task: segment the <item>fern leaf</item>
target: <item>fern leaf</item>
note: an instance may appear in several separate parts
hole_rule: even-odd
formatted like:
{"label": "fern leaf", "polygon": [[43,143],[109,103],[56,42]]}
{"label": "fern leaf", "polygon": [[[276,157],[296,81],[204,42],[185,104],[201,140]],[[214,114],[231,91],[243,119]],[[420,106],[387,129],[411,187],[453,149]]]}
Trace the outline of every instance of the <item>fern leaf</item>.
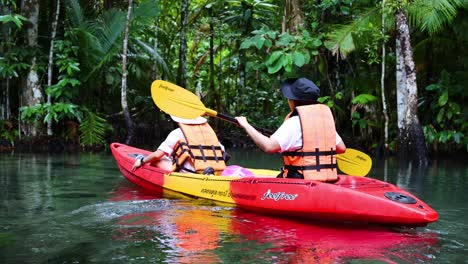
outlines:
{"label": "fern leaf", "polygon": [[94,113],[88,111],[86,116],[82,123],[80,124],[79,129],[80,133],[81,133],[80,137],[80,141],[83,146],[103,145],[106,143],[104,139],[105,133],[107,129],[108,125],[105,119]]}

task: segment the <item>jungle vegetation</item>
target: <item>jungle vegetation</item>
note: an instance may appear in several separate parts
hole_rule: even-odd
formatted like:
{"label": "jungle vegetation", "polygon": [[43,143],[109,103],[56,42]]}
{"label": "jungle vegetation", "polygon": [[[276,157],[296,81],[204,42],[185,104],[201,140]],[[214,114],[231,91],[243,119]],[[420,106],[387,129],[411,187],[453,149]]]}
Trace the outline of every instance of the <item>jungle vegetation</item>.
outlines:
{"label": "jungle vegetation", "polygon": [[[288,78],[304,76],[314,81],[321,89],[320,102],[332,107],[338,131],[349,146],[383,154],[395,153],[426,163],[431,155],[468,152],[466,103],[468,76],[468,0],[328,0],[316,1],[294,0],[277,1],[269,0],[184,0],[178,1],[158,0],[0,0],[0,145],[14,147],[23,143],[53,138],[78,144],[83,148],[107,146],[110,142],[117,141],[135,145],[149,144],[156,145],[171,128],[170,119],[156,108],[151,98],[150,87],[153,80],[161,79],[173,82],[199,95],[207,107],[232,116],[244,115],[255,125],[273,130],[280,125],[289,108],[279,92],[281,82]],[[240,128],[216,119],[209,119],[227,147],[250,144]]]}

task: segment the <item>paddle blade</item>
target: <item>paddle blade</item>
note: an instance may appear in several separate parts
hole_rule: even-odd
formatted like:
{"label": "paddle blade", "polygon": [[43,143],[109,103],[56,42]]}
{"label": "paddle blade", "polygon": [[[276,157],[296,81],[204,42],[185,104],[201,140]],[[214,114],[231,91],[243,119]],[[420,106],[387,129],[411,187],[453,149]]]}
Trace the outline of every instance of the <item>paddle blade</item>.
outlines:
{"label": "paddle blade", "polygon": [[360,151],[351,148],[347,148],[345,153],[337,155],[338,167],[342,172],[349,175],[358,176],[366,176],[369,172],[372,166],[372,159],[366,154]]}
{"label": "paddle blade", "polygon": [[152,83],[151,88],[151,94],[154,102],[160,109],[166,113],[180,118],[191,119],[201,116],[207,112],[205,107],[201,101],[196,95],[185,89],[172,83],[161,80],[157,80]]}

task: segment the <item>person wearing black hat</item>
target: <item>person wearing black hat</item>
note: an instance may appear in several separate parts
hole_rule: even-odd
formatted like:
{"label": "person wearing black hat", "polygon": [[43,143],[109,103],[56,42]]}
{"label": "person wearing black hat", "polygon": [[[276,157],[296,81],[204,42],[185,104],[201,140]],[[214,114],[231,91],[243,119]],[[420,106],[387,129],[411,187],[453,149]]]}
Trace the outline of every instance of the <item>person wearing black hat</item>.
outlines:
{"label": "person wearing black hat", "polygon": [[329,108],[325,105],[316,103],[320,95],[320,89],[310,80],[306,78],[299,78],[297,79],[289,79],[282,83],[281,91],[284,97],[288,99],[288,103],[291,111],[287,116],[283,124],[270,137],[266,137],[251,126],[245,117],[241,116],[236,118],[240,126],[245,129],[249,136],[260,149],[267,153],[275,153],[280,152],[283,156],[284,164],[281,174],[277,177],[310,179],[324,181],[333,181],[337,179],[336,153],[337,154],[346,152],[346,146],[336,131],[333,117]]}

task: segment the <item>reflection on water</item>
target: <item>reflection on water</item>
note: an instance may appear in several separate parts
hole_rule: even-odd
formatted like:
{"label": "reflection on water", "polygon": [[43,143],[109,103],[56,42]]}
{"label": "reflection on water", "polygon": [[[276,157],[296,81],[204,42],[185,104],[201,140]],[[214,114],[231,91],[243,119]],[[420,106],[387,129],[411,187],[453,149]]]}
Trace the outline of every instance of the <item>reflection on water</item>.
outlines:
{"label": "reflection on water", "polygon": [[[170,207],[160,206],[159,200],[143,200],[136,204],[134,194],[131,201],[122,200],[119,208],[128,208],[129,204],[134,205],[134,211],[117,217],[116,228],[114,232],[116,239],[142,242],[158,237],[153,243],[162,243],[168,248],[166,257],[169,262],[182,263],[190,263],[249,262],[253,256],[263,263],[310,263],[316,261],[323,263],[345,263],[353,259],[368,260],[377,260],[391,263],[395,261],[410,262],[414,260],[425,262],[434,258],[438,245],[438,234],[424,229],[395,229],[373,226],[316,224],[261,215],[230,207],[208,206],[194,206],[189,202],[174,201]],[[117,199],[126,199],[120,192],[127,193],[131,188],[125,187],[116,193]],[[233,244],[240,244],[242,248],[229,249]],[[143,199],[147,198],[147,194],[142,194]],[[133,194],[139,189],[134,187]],[[156,206],[153,210],[145,210]],[[113,204],[117,200],[112,198]]]}
{"label": "reflection on water", "polygon": [[[370,177],[382,179],[408,190],[425,201],[439,212],[440,220],[424,228],[410,229],[352,225],[332,225],[266,216],[244,211],[203,200],[190,198],[162,191],[147,192],[127,182],[120,173],[112,157],[104,154],[68,155],[52,155],[0,154],[0,258],[3,263],[241,263],[466,263],[468,236],[467,208],[466,204],[468,181],[467,167],[463,164],[447,162],[438,162],[426,169],[403,165],[393,160],[375,161]],[[231,152],[236,163],[246,166],[275,169],[281,161],[275,156],[261,155],[257,152],[241,153]]]}

